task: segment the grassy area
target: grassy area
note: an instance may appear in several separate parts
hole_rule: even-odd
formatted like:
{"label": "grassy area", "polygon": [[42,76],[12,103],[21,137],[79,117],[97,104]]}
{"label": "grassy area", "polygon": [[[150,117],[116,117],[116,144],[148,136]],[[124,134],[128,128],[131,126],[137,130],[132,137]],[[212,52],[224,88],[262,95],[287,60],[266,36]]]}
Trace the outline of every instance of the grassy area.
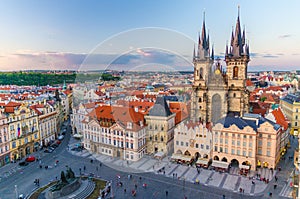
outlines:
{"label": "grassy area", "polygon": [[99,191],[105,188],[106,183],[107,182],[99,179],[93,179],[93,180],[95,183],[95,188],[91,195],[87,198],[90,199],[97,199],[99,197],[100,193]]}
{"label": "grassy area", "polygon": [[46,186],[40,188],[36,191],[35,192],[29,199],[38,199],[38,197],[43,191],[56,183],[56,181],[52,182]]}

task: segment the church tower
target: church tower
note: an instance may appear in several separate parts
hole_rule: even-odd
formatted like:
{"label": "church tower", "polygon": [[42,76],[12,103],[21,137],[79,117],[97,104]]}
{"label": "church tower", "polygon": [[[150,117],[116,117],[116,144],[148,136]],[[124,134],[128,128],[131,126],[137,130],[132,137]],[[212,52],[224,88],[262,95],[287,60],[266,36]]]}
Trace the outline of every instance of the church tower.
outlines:
{"label": "church tower", "polygon": [[225,56],[225,60],[227,67],[226,71],[228,80],[228,112],[232,112],[241,116],[245,113],[249,112],[249,93],[246,89],[247,70],[248,64],[250,60],[249,55],[249,47],[246,43],[245,33],[245,29],[241,32],[239,11],[238,7],[238,16],[235,29],[235,33],[232,32],[230,46],[228,49],[228,44],[226,45]]}
{"label": "church tower", "polygon": [[191,110],[191,118],[196,121],[203,120],[207,120],[206,116],[207,116],[206,112],[208,107],[207,108],[206,101],[207,84],[208,76],[209,72],[213,63],[213,56],[210,56],[209,36],[210,35],[206,34],[205,13],[204,13],[201,37],[199,33],[197,49],[194,48],[193,58],[194,70],[194,75],[193,92]]}

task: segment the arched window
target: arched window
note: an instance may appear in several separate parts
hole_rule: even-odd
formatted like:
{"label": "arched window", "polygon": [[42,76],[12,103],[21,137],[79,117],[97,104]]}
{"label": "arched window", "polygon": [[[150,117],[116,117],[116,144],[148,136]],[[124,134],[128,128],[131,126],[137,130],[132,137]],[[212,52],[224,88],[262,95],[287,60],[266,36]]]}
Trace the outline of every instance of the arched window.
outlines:
{"label": "arched window", "polygon": [[233,69],[233,78],[238,78],[238,67],[236,65]]}
{"label": "arched window", "polygon": [[233,97],[235,98],[236,97],[236,93],[233,93]]}
{"label": "arched window", "polygon": [[200,79],[203,79],[203,68],[200,68]]}
{"label": "arched window", "polygon": [[199,102],[202,102],[202,98],[200,96],[199,98]]}

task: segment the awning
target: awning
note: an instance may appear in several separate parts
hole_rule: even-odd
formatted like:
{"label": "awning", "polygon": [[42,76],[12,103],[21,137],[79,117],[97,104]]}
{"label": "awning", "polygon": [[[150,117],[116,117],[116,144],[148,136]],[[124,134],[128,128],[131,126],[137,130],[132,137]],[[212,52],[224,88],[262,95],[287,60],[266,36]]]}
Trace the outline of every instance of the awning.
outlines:
{"label": "awning", "polygon": [[228,169],[229,165],[229,164],[230,163],[221,161],[213,160],[212,165],[210,165],[214,167]]}
{"label": "awning", "polygon": [[180,159],[182,155],[178,154],[172,154],[171,159],[176,160]]}
{"label": "awning", "polygon": [[209,160],[204,158],[198,158],[197,162],[195,163],[197,164],[201,164],[208,165]]}
{"label": "awning", "polygon": [[239,165],[240,170],[241,169],[245,169],[249,170],[250,168],[250,166],[248,165]]}
{"label": "awning", "polygon": [[76,138],[82,138],[84,136],[80,134],[74,134],[73,137]]}
{"label": "awning", "polygon": [[157,158],[162,158],[164,156],[164,152],[160,151],[161,152],[158,152],[153,156]]}
{"label": "awning", "polygon": [[189,156],[178,154],[173,154],[171,157],[171,159],[176,160],[190,161],[192,158],[193,157]]}

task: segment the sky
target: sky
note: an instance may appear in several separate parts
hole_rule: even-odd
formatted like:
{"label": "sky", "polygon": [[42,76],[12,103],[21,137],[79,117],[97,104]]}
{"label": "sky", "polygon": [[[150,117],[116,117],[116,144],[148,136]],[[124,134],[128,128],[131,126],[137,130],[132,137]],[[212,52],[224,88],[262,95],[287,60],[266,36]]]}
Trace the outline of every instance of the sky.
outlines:
{"label": "sky", "polygon": [[210,44],[214,46],[216,56],[223,58],[226,44],[230,38],[232,28],[236,23],[238,12],[238,4],[240,8],[241,26],[246,28],[246,37],[249,42],[251,55],[249,70],[293,70],[300,69],[300,26],[298,25],[300,1],[296,0],[283,1],[279,0],[224,1],[220,0],[166,0],[162,1],[156,0],[149,1],[133,0],[72,0],[45,0],[41,1],[31,0],[15,0],[13,1],[0,1],[0,71],[15,70],[44,69],[52,69],[87,70],[97,68],[101,69],[110,67],[136,69],[148,65],[167,66],[177,70],[192,70],[192,55],[194,45],[201,30],[204,12],[206,24],[210,37]]}

